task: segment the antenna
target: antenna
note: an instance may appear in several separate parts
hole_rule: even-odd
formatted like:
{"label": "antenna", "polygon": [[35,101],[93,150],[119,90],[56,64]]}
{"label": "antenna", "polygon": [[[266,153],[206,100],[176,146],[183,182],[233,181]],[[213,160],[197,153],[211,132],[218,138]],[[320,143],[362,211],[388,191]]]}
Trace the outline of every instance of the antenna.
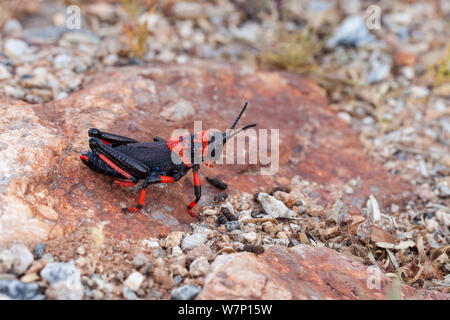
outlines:
{"label": "antenna", "polygon": [[236,126],[242,115],[245,111],[247,107],[248,103],[246,101],[243,107],[238,116],[232,125],[230,129],[230,131],[234,129]]}
{"label": "antenna", "polygon": [[242,128],[233,133],[233,134],[226,136],[226,140],[229,140],[230,139],[241,132],[249,128],[254,127],[258,124],[251,124],[246,126],[245,126]]}

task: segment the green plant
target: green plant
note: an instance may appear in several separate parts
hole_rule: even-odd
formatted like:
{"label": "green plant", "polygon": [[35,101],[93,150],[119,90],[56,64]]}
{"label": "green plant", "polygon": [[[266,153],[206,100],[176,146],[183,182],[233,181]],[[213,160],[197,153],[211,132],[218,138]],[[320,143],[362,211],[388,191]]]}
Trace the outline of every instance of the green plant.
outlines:
{"label": "green plant", "polygon": [[[144,55],[147,49],[146,45],[148,36],[147,21],[143,22],[139,22],[139,17],[145,13],[145,9],[139,2],[139,0],[121,0],[125,11],[128,14],[130,21],[124,25],[124,30],[128,40],[130,46],[136,56],[140,58]],[[150,6],[152,7],[148,11],[150,15],[156,10],[156,4]]]}
{"label": "green plant", "polygon": [[310,73],[317,70],[318,66],[316,62],[316,56],[322,51],[324,43],[317,36],[315,32],[309,28],[305,28],[301,33],[285,31],[287,30],[281,28],[279,40],[273,45],[262,51],[260,58],[261,63],[285,70],[304,74]]}
{"label": "green plant", "polygon": [[271,45],[262,50],[258,58],[260,64],[301,74],[310,77],[316,81],[327,90],[334,90],[342,85],[349,86],[354,86],[358,85],[356,81],[336,76],[336,70],[324,69],[320,62],[320,55],[323,53],[326,40],[325,37],[319,37],[318,30],[312,27],[306,26],[302,32],[298,32],[288,31],[283,28],[280,29],[278,39]]}
{"label": "green plant", "polygon": [[441,84],[444,82],[450,81],[450,44],[448,44],[444,55],[440,63],[435,75],[434,84],[436,86]]}

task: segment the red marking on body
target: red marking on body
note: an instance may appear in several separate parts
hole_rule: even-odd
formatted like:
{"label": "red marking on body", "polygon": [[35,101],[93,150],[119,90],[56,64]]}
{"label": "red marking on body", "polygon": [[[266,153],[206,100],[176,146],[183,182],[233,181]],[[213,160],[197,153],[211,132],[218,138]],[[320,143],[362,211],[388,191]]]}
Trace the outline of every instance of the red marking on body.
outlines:
{"label": "red marking on body", "polygon": [[174,182],[174,178],[173,177],[160,175],[161,181],[161,183],[170,183]]}
{"label": "red marking on body", "polygon": [[186,141],[190,141],[190,136],[185,136],[187,137],[178,136],[180,137],[172,137],[168,139],[167,138],[166,144],[169,149],[181,158],[182,162],[187,166],[191,168],[192,164],[189,158],[186,154],[185,150],[189,149],[189,146],[184,145],[185,140]]}
{"label": "red marking on body", "polygon": [[81,154],[80,157],[80,159],[85,161],[89,161],[89,157],[83,154]]}
{"label": "red marking on body", "polygon": [[131,176],[132,175],[128,173],[114,163],[108,158],[104,155],[103,154],[99,154],[99,157],[112,168],[118,172],[122,175],[127,178],[130,178]]}

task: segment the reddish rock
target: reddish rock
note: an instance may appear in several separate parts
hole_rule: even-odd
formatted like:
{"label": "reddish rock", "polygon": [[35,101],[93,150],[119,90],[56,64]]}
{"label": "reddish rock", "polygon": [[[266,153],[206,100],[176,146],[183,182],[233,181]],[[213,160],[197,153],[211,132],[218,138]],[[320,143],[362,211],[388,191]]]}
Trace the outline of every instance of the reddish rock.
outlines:
{"label": "reddish rock", "polygon": [[[295,175],[325,186],[314,194],[320,203],[330,205],[335,202],[333,190],[340,190],[350,179],[360,177],[360,181],[353,194],[344,196],[343,201],[355,211],[364,205],[369,195],[373,193],[381,207],[408,198],[409,187],[387,173],[382,166],[366,159],[358,134],[328,109],[324,91],[310,80],[288,73],[260,71],[250,75],[241,75],[238,68],[216,63],[199,62],[188,66],[172,65],[156,65],[122,68],[95,75],[84,83],[84,89],[66,98],[43,105],[30,105],[9,100],[3,101],[0,129],[5,156],[0,159],[0,170],[7,172],[0,189],[0,226],[1,242],[17,239],[36,241],[60,236],[89,221],[110,221],[104,228],[108,233],[121,238],[134,237],[164,236],[174,230],[187,230],[193,219],[186,212],[185,207],[193,198],[192,174],[171,185],[149,187],[143,213],[124,215],[120,208],[137,202],[138,191],[132,188],[124,189],[109,186],[110,179],[83,166],[78,155],[88,149],[88,128],[92,127],[145,141],[152,141],[153,136],[169,137],[174,129],[183,128],[193,131],[193,120],[203,120],[203,129],[210,128],[224,129],[230,126],[245,100],[249,102],[249,108],[241,120],[241,125],[257,122],[259,129],[280,129],[279,168],[278,175],[256,175],[260,167],[253,165],[217,165],[214,169],[202,165],[201,176],[203,187],[201,205],[208,205],[219,191],[205,181],[205,176],[217,176],[228,184],[228,192],[268,190],[282,182],[286,183]],[[167,121],[162,115],[165,111],[183,107],[189,112],[191,105],[196,114],[181,112],[184,118],[178,121]]]}
{"label": "reddish rock", "polygon": [[41,0],[10,0],[7,7],[11,12],[13,16],[18,17],[23,17],[23,16],[35,14],[39,12],[41,8]]}
{"label": "reddish rock", "polygon": [[[220,300],[239,299],[385,299],[391,297],[396,292],[393,280],[377,269],[366,266],[355,260],[328,248],[318,248],[306,245],[299,245],[293,248],[288,248],[280,246],[270,246],[262,255],[256,255],[249,253],[239,253],[218,256],[211,266],[212,271],[206,277],[204,287],[196,299],[216,299]],[[448,295],[432,290],[417,290],[406,285],[401,285],[401,299],[449,299]]]}
{"label": "reddish rock", "polygon": [[398,66],[407,66],[414,65],[416,62],[417,58],[414,54],[404,51],[396,51],[394,55],[394,64]]}

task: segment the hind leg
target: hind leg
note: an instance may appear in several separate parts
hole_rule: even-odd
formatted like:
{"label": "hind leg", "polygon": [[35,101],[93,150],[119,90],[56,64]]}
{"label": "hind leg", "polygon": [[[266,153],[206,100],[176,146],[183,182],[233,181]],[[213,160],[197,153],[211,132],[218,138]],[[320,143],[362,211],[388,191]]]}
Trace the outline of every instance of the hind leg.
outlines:
{"label": "hind leg", "polygon": [[[128,179],[132,180],[134,182],[138,179],[144,179],[148,176],[149,172],[149,168],[145,165],[139,161],[132,157],[110,146],[105,144],[99,139],[94,137],[89,140],[89,144],[91,149],[104,161],[115,170],[121,174]],[[134,179],[130,178],[134,176]]]}
{"label": "hind leg", "polygon": [[130,138],[105,132],[99,130],[95,128],[90,128],[88,132],[89,137],[94,137],[99,139],[106,144],[121,145],[133,143],[138,143],[139,141],[132,138]]}

